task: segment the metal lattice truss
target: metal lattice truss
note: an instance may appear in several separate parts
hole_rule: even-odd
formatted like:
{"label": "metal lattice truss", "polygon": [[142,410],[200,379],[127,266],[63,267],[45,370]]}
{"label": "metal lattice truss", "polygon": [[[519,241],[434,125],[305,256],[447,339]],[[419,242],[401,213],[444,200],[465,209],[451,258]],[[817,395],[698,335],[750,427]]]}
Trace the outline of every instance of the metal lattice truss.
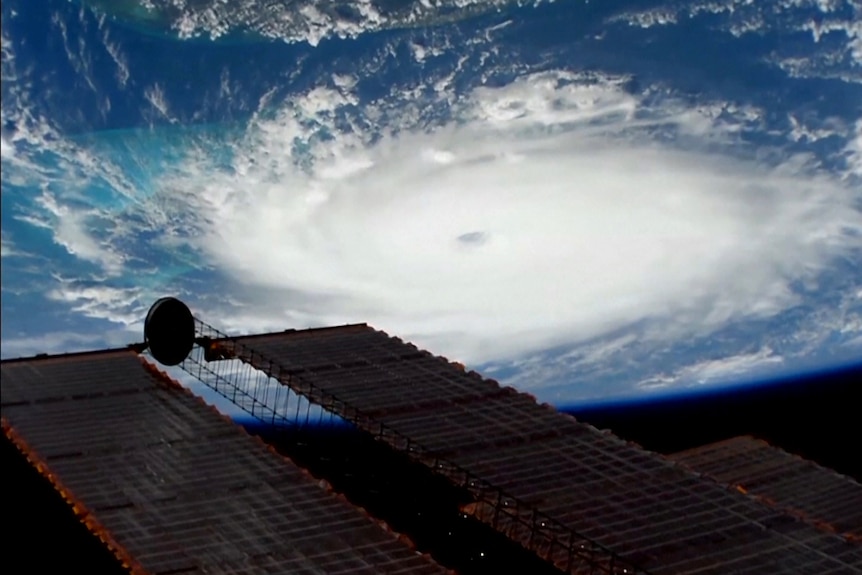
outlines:
{"label": "metal lattice truss", "polygon": [[461,512],[485,522],[565,572],[575,574],[665,573],[679,575],[838,573],[862,573],[862,550],[857,543],[811,522],[797,518],[732,485],[706,478],[684,466],[537,403],[533,398],[364,325],[282,332],[232,338],[198,321],[196,340],[199,347],[183,367],[262,421],[288,426],[308,419],[302,406],[315,404],[324,422],[340,418],[466,489],[473,499]]}
{"label": "metal lattice truss", "polygon": [[244,343],[241,338],[229,336],[196,318],[196,347],[180,367],[208,387],[229,400],[261,422],[286,427],[310,422],[336,424],[347,422],[446,477],[453,483],[469,491],[475,501],[461,509],[464,513],[485,522],[567,573],[578,575],[608,574],[613,575],[648,574],[597,542],[576,532],[571,528],[427,447],[370,414],[303,377],[287,366],[255,349],[253,344]]}

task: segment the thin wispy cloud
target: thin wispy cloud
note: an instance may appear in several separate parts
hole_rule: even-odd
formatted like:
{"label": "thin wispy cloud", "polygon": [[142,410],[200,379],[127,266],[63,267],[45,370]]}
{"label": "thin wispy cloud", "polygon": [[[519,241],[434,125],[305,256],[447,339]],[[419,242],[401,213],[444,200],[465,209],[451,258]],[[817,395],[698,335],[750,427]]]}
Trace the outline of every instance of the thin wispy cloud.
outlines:
{"label": "thin wispy cloud", "polygon": [[15,246],[10,235],[5,232],[4,231],[0,237],[0,258],[5,258],[26,255]]}
{"label": "thin wispy cloud", "polygon": [[42,353],[68,353],[108,347],[120,347],[136,341],[126,332],[122,330],[107,330],[100,333],[84,333],[61,331],[56,331],[36,336],[12,337],[4,338],[0,347],[0,355],[3,359],[32,356]]}
{"label": "thin wispy cloud", "polygon": [[68,304],[71,310],[87,317],[108,320],[115,324],[121,324],[128,327],[142,326],[145,315],[150,301],[145,301],[142,296],[142,290],[137,288],[117,288],[100,284],[82,285],[76,281],[65,281],[60,278],[60,286],[47,292],[47,299]]}
{"label": "thin wispy cloud", "polygon": [[657,389],[669,387],[681,382],[700,385],[711,383],[733,381],[741,376],[750,377],[759,370],[766,372],[763,368],[772,368],[783,363],[784,358],[774,353],[771,349],[767,347],[752,353],[741,354],[698,362],[672,373],[655,376],[642,380],[635,385],[640,389]]}

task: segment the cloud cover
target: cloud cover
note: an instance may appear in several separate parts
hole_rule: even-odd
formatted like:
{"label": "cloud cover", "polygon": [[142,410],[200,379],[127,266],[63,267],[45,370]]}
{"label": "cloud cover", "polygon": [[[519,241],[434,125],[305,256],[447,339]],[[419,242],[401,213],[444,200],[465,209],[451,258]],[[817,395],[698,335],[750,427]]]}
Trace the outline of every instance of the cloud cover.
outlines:
{"label": "cloud cover", "polygon": [[[794,284],[813,279],[834,260],[860,249],[859,190],[821,172],[803,156],[777,163],[757,160],[754,148],[734,138],[737,125],[667,99],[658,104],[624,90],[625,79],[546,71],[497,88],[479,87],[460,103],[455,119],[419,129],[368,135],[360,132],[338,133],[334,117],[356,103],[345,90],[316,89],[271,118],[256,120],[244,137],[230,143],[232,161],[222,166],[193,153],[159,184],[186,199],[185,209],[196,211],[200,241],[193,242],[209,261],[247,286],[291,292],[283,307],[315,324],[364,321],[410,338],[437,351],[473,363],[500,360],[565,343],[585,341],[646,320],[659,321],[662,340],[702,335],[734,321],[777,314],[800,302]],[[294,151],[298,140],[308,146],[311,162],[298,163]],[[274,319],[246,318],[248,331]]]}
{"label": "cloud cover", "polygon": [[[26,89],[4,101],[3,114],[15,118],[16,131],[3,134],[3,182],[38,188],[37,200],[19,219],[46,230],[70,256],[76,274],[86,262],[96,270],[87,281],[61,281],[46,297],[82,315],[130,326],[165,289],[189,298],[204,318],[233,333],[365,321],[440,353],[474,364],[542,357],[548,347],[561,346],[583,355],[582,368],[612,362],[646,340],[659,350],[754,319],[774,317],[805,302],[814,307],[829,287],[805,293],[835,261],[859,261],[859,138],[846,142],[844,171],[833,172],[808,155],[789,157],[778,142],[752,143],[762,134],[777,132],[763,120],[768,111],[744,102],[675,100],[673,85],[638,86],[636,95],[629,91],[629,78],[556,71],[528,75],[517,61],[510,76],[490,55],[496,49],[490,39],[440,73],[392,87],[390,93],[371,101],[359,97],[363,75],[374,74],[375,55],[358,74],[321,78],[318,88],[284,96],[266,92],[249,124],[147,131],[74,140],[52,130],[45,119],[31,114]],[[219,271],[211,284],[191,286],[180,272],[165,272],[179,248],[190,248],[204,267]],[[158,84],[148,84],[149,106],[173,119],[176,104]],[[431,43],[412,55],[424,66],[460,43],[445,37],[444,47]],[[691,366],[718,365],[720,358],[693,357]],[[756,350],[736,348],[727,358],[756,356]],[[852,123],[829,128],[842,138],[853,131]],[[40,165],[32,159],[45,151],[56,161]],[[821,133],[801,122],[805,140]],[[697,371],[673,367],[667,373],[689,376]],[[811,339],[823,342],[823,321]],[[4,85],[9,70],[4,44]],[[397,44],[385,47],[396,58]]]}

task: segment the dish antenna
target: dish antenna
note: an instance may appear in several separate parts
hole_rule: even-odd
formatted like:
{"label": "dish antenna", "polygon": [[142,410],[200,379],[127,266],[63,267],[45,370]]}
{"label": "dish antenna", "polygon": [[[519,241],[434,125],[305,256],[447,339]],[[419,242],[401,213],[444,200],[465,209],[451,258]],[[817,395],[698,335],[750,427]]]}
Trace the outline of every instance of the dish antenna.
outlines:
{"label": "dish antenna", "polygon": [[193,314],[183,302],[173,297],[163,297],[155,302],[151,307],[146,317],[144,325],[144,338],[152,356],[160,363],[167,366],[174,366],[183,362],[192,350],[195,342],[195,322]]}

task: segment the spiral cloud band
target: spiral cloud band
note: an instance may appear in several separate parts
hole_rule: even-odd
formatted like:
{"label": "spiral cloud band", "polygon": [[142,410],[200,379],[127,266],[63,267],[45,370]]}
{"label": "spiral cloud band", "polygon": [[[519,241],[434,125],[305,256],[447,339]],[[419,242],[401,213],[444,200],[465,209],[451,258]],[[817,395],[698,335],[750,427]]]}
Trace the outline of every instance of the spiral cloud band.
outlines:
{"label": "spiral cloud band", "polygon": [[[613,78],[586,79],[562,72],[531,75],[499,88],[481,87],[455,106],[457,114],[434,125],[394,130],[409,120],[409,106],[396,124],[384,109],[367,108],[364,116],[386,118],[381,128],[339,128],[339,113],[357,106],[348,86],[314,90],[271,117],[257,119],[242,136],[227,143],[229,160],[219,165],[196,149],[155,186],[185,198],[184,209],[199,212],[193,245],[237,282],[266,296],[249,308],[236,310],[229,327],[247,331],[284,327],[285,322],[315,324],[362,321],[405,336],[440,353],[472,363],[501,361],[553,346],[578,344],[650,320],[657,339],[703,335],[737,320],[774,315],[799,303],[796,285],[813,281],[832,261],[860,247],[859,192],[840,180],[823,175],[805,158],[758,160],[755,149],[737,138],[752,112],[726,106],[718,110],[632,96]],[[297,162],[298,141],[311,160]]]}

